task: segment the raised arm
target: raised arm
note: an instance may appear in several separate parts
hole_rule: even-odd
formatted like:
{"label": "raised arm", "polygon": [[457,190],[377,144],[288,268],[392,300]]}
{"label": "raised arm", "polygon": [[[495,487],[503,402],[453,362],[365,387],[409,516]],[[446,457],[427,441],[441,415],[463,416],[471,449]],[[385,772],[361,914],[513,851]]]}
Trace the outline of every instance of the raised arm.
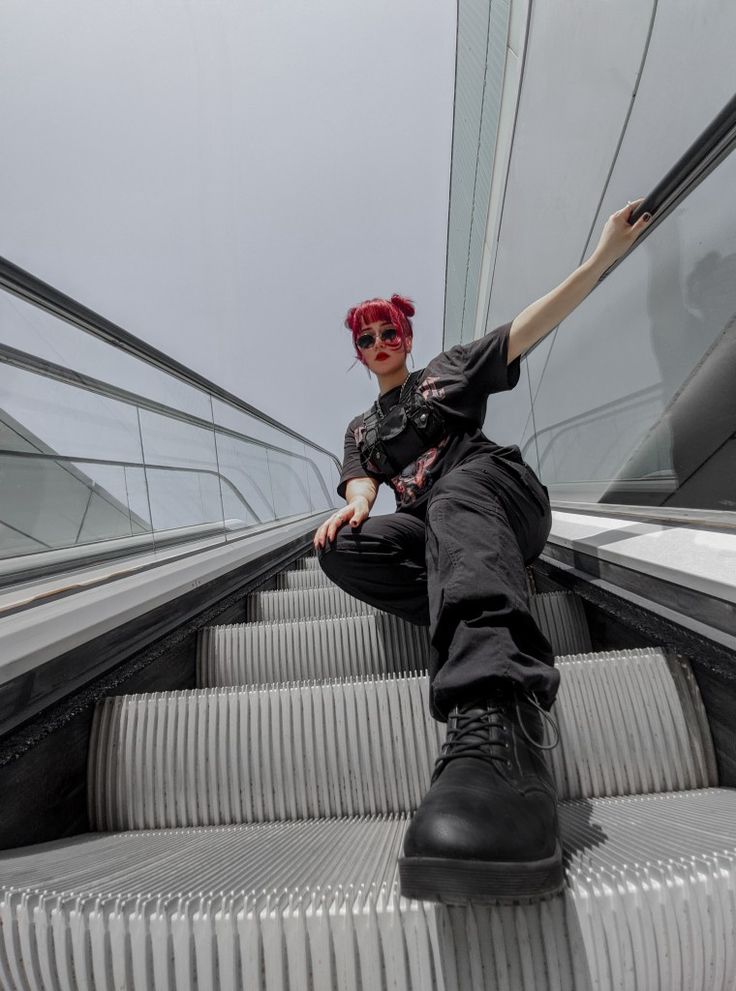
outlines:
{"label": "raised arm", "polygon": [[577,307],[595,286],[604,272],[627,251],[651,220],[651,215],[646,213],[632,226],[628,222],[631,213],[643,202],[641,198],[631,202],[621,210],[611,215],[605,225],[599,242],[593,254],[563,282],[546,295],[532,303],[514,318],[509,334],[508,359],[509,364],[544,337]]}

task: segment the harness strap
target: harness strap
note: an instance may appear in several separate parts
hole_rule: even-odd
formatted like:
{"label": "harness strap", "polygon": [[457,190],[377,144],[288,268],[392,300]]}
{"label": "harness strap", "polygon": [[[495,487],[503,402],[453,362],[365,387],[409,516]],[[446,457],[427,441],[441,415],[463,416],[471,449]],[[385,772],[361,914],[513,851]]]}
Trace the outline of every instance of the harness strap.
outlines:
{"label": "harness strap", "polygon": [[[439,440],[447,431],[446,423],[440,412],[428,401],[414,391],[410,391],[405,399],[382,417],[377,399],[368,411],[363,414],[363,435],[358,447],[363,462],[371,462],[384,474],[397,474]],[[400,404],[403,415],[403,425],[394,414]],[[414,373],[415,380],[425,369]],[[411,382],[412,390],[415,383]]]}

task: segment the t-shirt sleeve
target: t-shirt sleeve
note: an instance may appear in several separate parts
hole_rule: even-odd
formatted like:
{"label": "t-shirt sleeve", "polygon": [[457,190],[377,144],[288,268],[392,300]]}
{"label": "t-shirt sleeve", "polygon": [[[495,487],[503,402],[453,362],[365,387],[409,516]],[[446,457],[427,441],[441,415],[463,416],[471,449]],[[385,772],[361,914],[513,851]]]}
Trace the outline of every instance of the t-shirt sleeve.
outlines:
{"label": "t-shirt sleeve", "polygon": [[520,375],[520,356],[509,364],[507,362],[509,336],[511,321],[498,326],[480,338],[466,344],[455,345],[441,356],[464,377],[466,389],[476,396],[487,395],[498,392],[510,390],[516,386]]}
{"label": "t-shirt sleeve", "polygon": [[342,471],[337,488],[337,494],[345,500],[347,483],[352,479],[370,477],[376,479],[379,483],[384,480],[382,475],[367,470],[362,463],[355,438],[355,429],[359,422],[359,417],[350,422],[346,430],[344,444],[344,454]]}

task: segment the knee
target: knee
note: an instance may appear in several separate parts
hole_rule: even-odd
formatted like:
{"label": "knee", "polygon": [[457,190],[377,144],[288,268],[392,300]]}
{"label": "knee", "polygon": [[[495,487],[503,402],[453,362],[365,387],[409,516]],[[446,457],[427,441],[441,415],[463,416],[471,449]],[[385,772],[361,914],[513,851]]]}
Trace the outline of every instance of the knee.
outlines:
{"label": "knee", "polygon": [[343,569],[348,544],[352,544],[353,532],[344,527],[337,532],[333,541],[326,541],[323,547],[318,548],[317,555],[319,565],[324,572],[331,576]]}

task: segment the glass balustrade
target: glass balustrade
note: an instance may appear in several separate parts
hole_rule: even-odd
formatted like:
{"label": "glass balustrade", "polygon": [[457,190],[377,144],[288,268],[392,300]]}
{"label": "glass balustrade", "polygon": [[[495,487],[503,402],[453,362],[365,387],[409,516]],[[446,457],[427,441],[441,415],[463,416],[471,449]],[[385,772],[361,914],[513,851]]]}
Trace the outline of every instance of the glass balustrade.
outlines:
{"label": "glass balustrade", "polygon": [[40,574],[76,564],[162,548],[194,540],[208,544],[232,540],[261,527],[331,509],[340,466],[334,457],[299,435],[135,355],[81,330],[77,325],[7,291],[0,291],[0,581],[9,582],[24,574]]}
{"label": "glass balustrade", "polygon": [[557,330],[527,355],[520,382],[514,392],[489,402],[489,436],[517,444],[548,487],[553,501],[593,502],[725,512],[736,512],[736,234],[730,205],[736,182],[736,154],[727,156],[594,290]]}

